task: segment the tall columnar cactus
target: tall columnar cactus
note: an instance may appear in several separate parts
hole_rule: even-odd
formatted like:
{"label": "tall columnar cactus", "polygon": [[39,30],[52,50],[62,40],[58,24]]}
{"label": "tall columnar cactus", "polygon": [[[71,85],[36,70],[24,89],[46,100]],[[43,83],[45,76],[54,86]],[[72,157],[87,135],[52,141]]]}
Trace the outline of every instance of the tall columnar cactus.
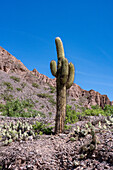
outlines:
{"label": "tall columnar cactus", "polygon": [[58,61],[57,65],[56,67],[56,62],[53,60],[51,61],[50,66],[52,74],[52,75],[56,77],[56,81],[57,97],[57,103],[56,120],[55,129],[55,133],[62,133],[64,129],[65,118],[66,112],[66,89],[69,89],[71,86],[74,80],[74,71],[75,73],[74,65],[72,63],[68,63],[68,60],[65,58],[63,46],[61,39],[58,36],[55,40],[57,53]]}

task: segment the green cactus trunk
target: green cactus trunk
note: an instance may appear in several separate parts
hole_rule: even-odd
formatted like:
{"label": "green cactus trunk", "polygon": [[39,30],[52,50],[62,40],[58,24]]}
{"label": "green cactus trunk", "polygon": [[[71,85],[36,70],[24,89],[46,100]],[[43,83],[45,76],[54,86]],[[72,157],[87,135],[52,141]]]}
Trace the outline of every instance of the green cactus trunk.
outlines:
{"label": "green cactus trunk", "polygon": [[71,63],[68,64],[68,60],[65,58],[64,53],[63,45],[61,40],[58,36],[55,40],[57,52],[58,59],[57,68],[56,67],[56,62],[53,60],[51,61],[50,66],[52,74],[52,75],[56,77],[56,81],[57,95],[57,106],[56,111],[57,109],[56,115],[55,132],[55,134],[62,133],[64,129],[65,118],[66,114],[66,90],[71,87],[72,84],[74,80],[74,65]]}
{"label": "green cactus trunk", "polygon": [[56,111],[57,109],[56,116],[56,120],[55,129],[55,133],[62,133],[62,132],[64,129],[65,118],[66,110],[66,86],[61,84],[59,80],[59,79],[56,80],[57,86],[57,96],[56,101],[57,99]]}

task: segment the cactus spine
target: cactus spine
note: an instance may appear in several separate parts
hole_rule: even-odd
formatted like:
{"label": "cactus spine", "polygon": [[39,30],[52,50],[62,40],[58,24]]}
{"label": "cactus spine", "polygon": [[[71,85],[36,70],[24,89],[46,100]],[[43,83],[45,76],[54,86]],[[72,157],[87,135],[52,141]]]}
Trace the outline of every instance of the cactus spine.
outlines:
{"label": "cactus spine", "polygon": [[56,81],[57,97],[57,105],[56,118],[55,131],[56,135],[58,133],[62,133],[64,129],[65,118],[66,112],[66,89],[70,88],[74,80],[74,71],[75,73],[74,65],[72,63],[68,63],[68,60],[65,58],[63,45],[61,40],[58,36],[55,40],[56,46],[58,60],[57,65],[56,67],[56,62],[53,60],[51,61],[50,66],[52,74],[52,75],[56,77]]}

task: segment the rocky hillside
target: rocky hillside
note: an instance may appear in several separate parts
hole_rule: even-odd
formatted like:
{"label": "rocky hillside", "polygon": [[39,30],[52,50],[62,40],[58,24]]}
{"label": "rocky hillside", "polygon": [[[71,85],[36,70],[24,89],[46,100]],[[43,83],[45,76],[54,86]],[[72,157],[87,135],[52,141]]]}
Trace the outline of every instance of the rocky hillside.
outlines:
{"label": "rocky hillside", "polygon": [[[30,99],[35,105],[35,109],[39,110],[45,113],[50,112],[55,113],[56,93],[55,88],[56,84],[56,80],[55,79],[51,79],[44,75],[39,73],[35,68],[33,71],[28,70],[21,61],[17,59],[4,49],[0,47],[0,86],[0,102],[3,103],[13,98],[26,99]],[[81,108],[83,107],[90,108],[91,105],[96,105],[96,104],[102,107],[102,108],[107,104],[113,105],[112,104],[112,103],[107,96],[108,95],[102,95],[99,93],[93,90],[88,91],[81,89],[80,85],[74,84],[73,84],[71,88],[68,91],[67,99],[67,103],[73,107],[73,108],[77,105]]]}

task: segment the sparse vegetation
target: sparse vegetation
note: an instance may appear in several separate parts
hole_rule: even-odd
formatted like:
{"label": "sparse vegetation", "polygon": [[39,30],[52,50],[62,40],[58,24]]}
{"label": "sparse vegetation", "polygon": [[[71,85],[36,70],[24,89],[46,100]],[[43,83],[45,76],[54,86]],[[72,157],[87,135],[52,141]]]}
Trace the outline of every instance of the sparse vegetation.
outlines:
{"label": "sparse vegetation", "polygon": [[9,77],[14,80],[16,82],[20,82],[20,78],[19,77],[11,76]]}
{"label": "sparse vegetation", "polygon": [[40,107],[41,109],[44,108],[44,105],[41,105]]}
{"label": "sparse vegetation", "polygon": [[22,89],[20,88],[16,88],[17,91],[22,91]]}
{"label": "sparse vegetation", "polygon": [[38,116],[45,118],[46,116],[43,112],[39,111],[36,112],[40,115]]}
{"label": "sparse vegetation", "polygon": [[37,96],[43,98],[51,98],[53,96],[46,93],[38,93]]}
{"label": "sparse vegetation", "polygon": [[0,104],[0,110],[1,112],[4,108],[4,106],[1,102]]}
{"label": "sparse vegetation", "polygon": [[70,125],[66,125],[65,123],[64,128],[64,130],[69,130],[73,127]]}
{"label": "sparse vegetation", "polygon": [[73,99],[70,100],[75,101],[77,100],[73,98]]}
{"label": "sparse vegetation", "polygon": [[21,85],[23,89],[26,85],[26,83],[24,82],[22,83],[21,84]]}
{"label": "sparse vegetation", "polygon": [[11,83],[9,82],[3,82],[3,85],[7,87],[7,90],[13,90],[13,87]]}
{"label": "sparse vegetation", "polygon": [[39,103],[38,99],[37,101],[36,99],[35,103]]}
{"label": "sparse vegetation", "polygon": [[[66,107],[66,118],[65,122],[66,124],[69,123],[76,123],[74,122],[78,121],[78,116],[76,111],[74,110],[72,110],[72,106],[68,105]],[[79,112],[79,114],[80,114],[80,113]]]}
{"label": "sparse vegetation", "polygon": [[49,116],[51,117],[52,116],[52,112],[48,112]]}
{"label": "sparse vegetation", "polygon": [[6,92],[3,94],[1,94],[1,98],[5,101],[12,101],[14,99],[13,95],[9,94]]}
{"label": "sparse vegetation", "polygon": [[50,93],[55,93],[56,89],[56,88],[50,85]]}
{"label": "sparse vegetation", "polygon": [[44,87],[44,90],[48,90],[48,88],[46,87]]}
{"label": "sparse vegetation", "polygon": [[32,83],[32,86],[36,88],[39,88],[39,85],[36,83]]}
{"label": "sparse vegetation", "polygon": [[53,104],[51,105],[55,105],[56,103],[54,99],[52,98],[51,97],[48,101],[51,103]]}

